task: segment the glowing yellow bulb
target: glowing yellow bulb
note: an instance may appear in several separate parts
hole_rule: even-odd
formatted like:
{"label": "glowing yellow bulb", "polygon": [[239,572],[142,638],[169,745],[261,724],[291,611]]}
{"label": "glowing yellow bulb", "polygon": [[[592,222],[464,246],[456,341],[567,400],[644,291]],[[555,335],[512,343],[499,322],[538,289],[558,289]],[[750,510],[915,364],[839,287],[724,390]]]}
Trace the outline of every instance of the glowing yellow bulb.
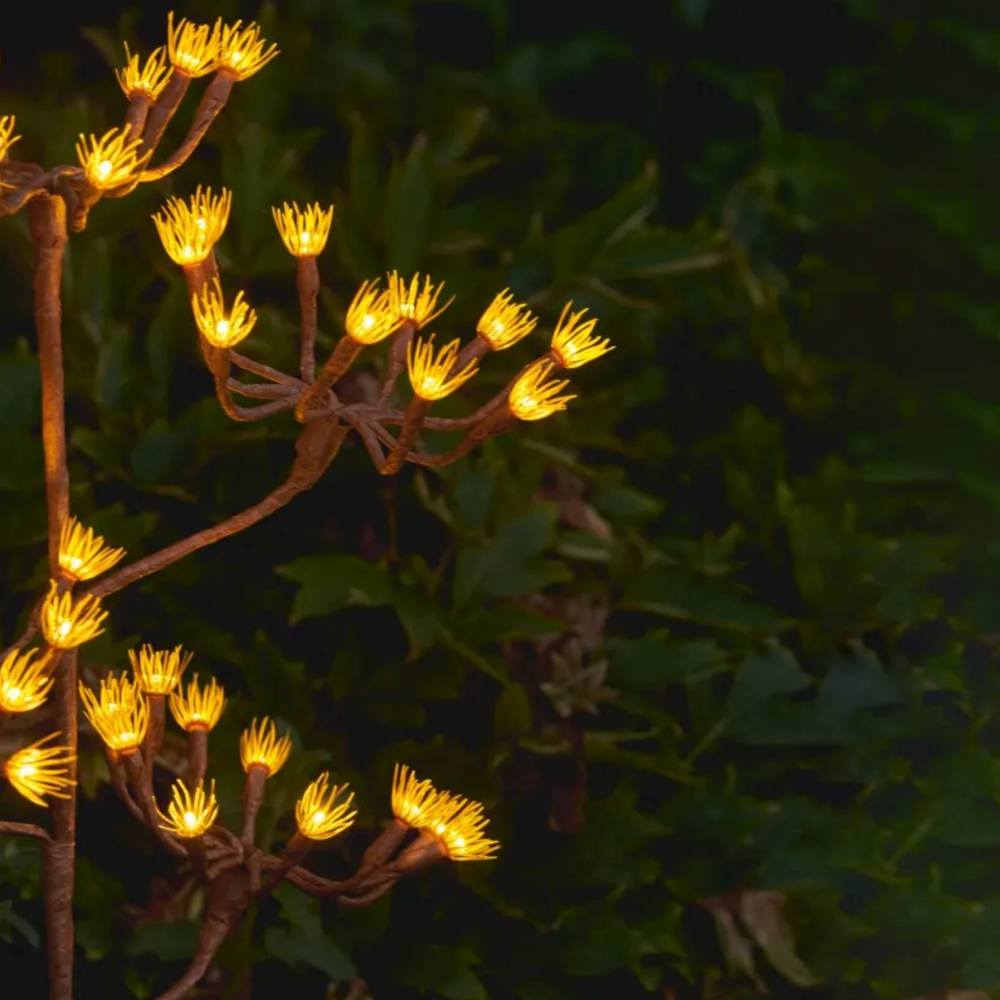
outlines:
{"label": "glowing yellow bulb", "polygon": [[347,334],[357,343],[368,345],[375,344],[390,335],[398,326],[397,314],[390,308],[388,292],[378,288],[378,279],[363,283],[355,294],[346,314],[345,327]]}
{"label": "glowing yellow bulb", "polygon": [[9,651],[0,662],[0,712],[20,713],[32,710],[43,704],[53,685],[54,678],[49,667],[51,659],[46,653],[36,660],[38,650],[32,649],[25,652],[15,648]]}
{"label": "glowing yellow bulb", "polygon": [[543,359],[532,365],[516,379],[508,394],[508,403],[511,411],[519,420],[530,421],[542,419],[558,411],[564,410],[575,395],[557,395],[569,384],[568,380],[544,381],[554,366],[550,361]]}
{"label": "glowing yellow bulb", "polygon": [[197,325],[202,334],[209,343],[218,348],[231,348],[243,340],[252,331],[257,319],[257,314],[244,299],[242,291],[238,293],[230,310],[226,312],[220,281],[217,276],[211,284],[206,284],[200,297],[196,293],[192,298],[192,308]]}
{"label": "glowing yellow bulb", "polygon": [[123,674],[120,678],[113,675],[101,680],[97,697],[81,681],[80,694],[86,716],[103,741],[110,749],[123,754],[134,753],[145,739],[148,723],[148,703],[139,686]]}
{"label": "glowing yellow bulb", "polygon": [[64,799],[71,798],[70,790],[75,784],[70,775],[75,755],[69,746],[45,746],[52,740],[57,739],[60,733],[54,733],[14,753],[0,769],[17,792],[32,802],[43,807],[47,806],[46,795]]}
{"label": "glowing yellow bulb", "polygon": [[98,190],[108,190],[136,180],[137,175],[152,154],[152,150],[140,155],[142,143],[141,138],[131,138],[130,130],[113,128],[100,137],[80,134],[76,147],[77,155],[87,181]]}
{"label": "glowing yellow bulb", "polygon": [[115,70],[120,87],[130,100],[140,94],[153,101],[160,94],[170,78],[171,70],[164,47],[159,47],[152,52],[144,65],[141,65],[139,56],[130,52],[128,44],[124,43],[126,62],[125,68]]}
{"label": "glowing yellow bulb", "polygon": [[65,575],[75,580],[88,580],[106,571],[115,565],[125,556],[126,552],[124,548],[113,549],[105,546],[104,536],[95,535],[92,528],[85,528],[75,517],[70,517],[64,522],[60,537],[59,556],[59,564]]}
{"label": "glowing yellow bulb", "polygon": [[473,359],[460,372],[452,372],[458,359],[460,341],[456,339],[444,346],[435,357],[433,344],[434,334],[425,341],[415,340],[409,344],[407,352],[407,365],[412,388],[415,394],[426,401],[438,400],[448,395],[475,375],[478,370],[478,361]]}
{"label": "glowing yellow bulb", "polygon": [[193,264],[205,260],[226,228],[231,208],[231,192],[224,188],[219,195],[214,196],[211,189],[198,186],[195,193],[188,201],[175,197],[169,198],[158,213],[152,216],[165,250],[174,262],[181,265]]}
{"label": "glowing yellow bulb", "polygon": [[564,307],[552,336],[551,349],[562,368],[573,368],[581,366],[613,350],[613,346],[608,339],[593,336],[593,331],[596,326],[597,318],[583,321],[587,308],[571,313],[572,303],[568,302]]}
{"label": "glowing yellow bulb", "polygon": [[496,296],[481,316],[477,326],[477,331],[493,350],[501,350],[513,345],[533,330],[538,320],[528,309],[526,305],[515,302],[508,288]]}
{"label": "glowing yellow bulb", "polygon": [[252,767],[259,767],[265,770],[268,776],[275,774],[285,763],[290,753],[291,747],[290,737],[286,734],[279,737],[274,722],[265,716],[261,721],[254,719],[249,727],[241,734],[240,745],[241,762],[244,770],[249,772]]}
{"label": "glowing yellow bulb", "polygon": [[136,682],[143,691],[149,694],[167,695],[174,691],[191,660],[193,654],[184,652],[180,644],[171,650],[155,650],[150,644],[145,644],[137,651],[129,650],[129,657]]}
{"label": "glowing yellow bulb", "polygon": [[436,805],[441,796],[428,779],[418,780],[415,774],[408,766],[396,764],[394,768],[391,796],[392,808],[395,816],[410,826],[419,827],[432,816]]}
{"label": "glowing yellow bulb", "polygon": [[217,723],[225,704],[225,696],[222,688],[213,678],[207,685],[199,686],[198,675],[194,674],[188,683],[186,690],[179,686],[170,696],[169,705],[174,718],[180,727],[188,731],[197,730],[211,730]]}
{"label": "glowing yellow bulb", "polygon": [[160,826],[177,836],[186,839],[200,837],[212,826],[218,814],[218,805],[215,794],[215,785],[214,780],[207,794],[201,782],[191,790],[181,778],[173,784],[171,798],[166,815],[159,811]]}
{"label": "glowing yellow bulb", "polygon": [[244,80],[255,73],[278,54],[278,47],[272,43],[268,49],[266,40],[261,39],[259,26],[252,22],[246,27],[242,28],[242,20],[223,28],[219,44],[219,65],[221,70],[227,71],[238,80]]}
{"label": "glowing yellow bulb", "polygon": [[311,783],[297,802],[295,813],[298,827],[302,835],[313,840],[326,840],[342,832],[352,824],[356,815],[356,810],[351,810],[353,791],[338,803],[337,801],[347,790],[347,786],[329,785],[330,772],[324,772]]}
{"label": "glowing yellow bulb", "polygon": [[68,591],[60,594],[57,582],[53,580],[40,612],[40,623],[42,632],[49,645],[62,649],[70,649],[90,640],[103,631],[102,624],[107,615],[101,608],[99,599],[91,595],[84,595],[74,602],[72,594]]}
{"label": "glowing yellow bulb", "polygon": [[397,272],[393,271],[388,276],[388,308],[398,319],[413,322],[418,328],[422,328],[439,315],[452,303],[453,297],[438,309],[438,302],[444,288],[444,282],[435,286],[429,276],[425,276],[422,289],[420,273],[415,274],[408,284]]}
{"label": "glowing yellow bulb", "polygon": [[280,208],[272,207],[272,215],[277,229],[288,252],[295,256],[303,257],[320,255],[328,239],[334,213],[334,206],[324,207],[319,203],[308,204],[301,210],[296,202],[282,204]]}
{"label": "glowing yellow bulb", "polygon": [[218,65],[220,50],[221,19],[217,19],[214,26],[203,24],[195,24],[183,18],[175,26],[173,22],[173,12],[168,13],[167,46],[169,58],[174,67],[190,77],[199,77],[214,71]]}
{"label": "glowing yellow bulb", "polygon": [[[0,116],[0,161],[3,161],[7,156],[10,148],[20,137],[13,134],[16,122],[15,116]],[[4,185],[0,185],[1,190]]]}

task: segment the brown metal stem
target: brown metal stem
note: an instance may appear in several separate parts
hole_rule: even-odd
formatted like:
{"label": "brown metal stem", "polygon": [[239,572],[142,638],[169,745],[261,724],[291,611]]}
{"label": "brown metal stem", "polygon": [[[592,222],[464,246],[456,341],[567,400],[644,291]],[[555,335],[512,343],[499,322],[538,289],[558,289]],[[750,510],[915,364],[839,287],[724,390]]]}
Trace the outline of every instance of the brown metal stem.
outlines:
{"label": "brown metal stem", "polygon": [[316,379],[299,398],[295,408],[296,419],[302,421],[315,402],[319,400],[336,381],[344,375],[364,347],[346,334],[338,342]]}
{"label": "brown metal stem", "polygon": [[[171,156],[157,167],[143,171],[139,181],[148,182],[162,178],[185,163],[194,151],[212,124],[227,102],[235,81],[232,76],[224,72],[220,72],[215,75],[204,93],[196,111],[192,124],[183,142]],[[159,135],[151,145],[155,146],[159,140]],[[173,81],[162,92],[166,93]]]}
{"label": "brown metal stem", "polygon": [[298,256],[297,261],[297,286],[301,315],[300,372],[302,379],[308,383],[313,381],[315,374],[315,344],[318,324],[317,313],[317,301],[320,288],[320,280],[316,256]]}
{"label": "brown metal stem", "polygon": [[150,111],[145,126],[141,151],[145,153],[157,147],[169,123],[187,92],[192,78],[187,74],[175,67],[169,80]]}
{"label": "brown metal stem", "polygon": [[265,796],[266,783],[269,773],[267,769],[261,766],[251,765],[246,773],[243,794],[243,826],[241,836],[241,840],[245,848],[253,848],[255,837],[256,818]]}
{"label": "brown metal stem", "polygon": [[208,738],[208,730],[201,728],[188,730],[188,785],[192,788],[201,783],[204,779],[207,768]]}
{"label": "brown metal stem", "polygon": [[384,464],[378,469],[381,475],[392,475],[397,473],[405,463],[408,454],[418,435],[431,404],[427,401],[418,396],[414,396],[408,405],[398,439],[391,449]]}

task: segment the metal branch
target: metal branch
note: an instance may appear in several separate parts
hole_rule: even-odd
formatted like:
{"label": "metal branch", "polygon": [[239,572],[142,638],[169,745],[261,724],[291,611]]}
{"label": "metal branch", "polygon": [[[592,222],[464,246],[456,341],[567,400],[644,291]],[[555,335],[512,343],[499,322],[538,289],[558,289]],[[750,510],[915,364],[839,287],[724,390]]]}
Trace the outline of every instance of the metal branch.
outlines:
{"label": "metal branch", "polygon": [[315,375],[315,344],[318,324],[317,313],[317,301],[320,288],[320,280],[316,256],[298,256],[297,261],[297,288],[301,312],[300,373],[304,382],[312,382]]}
{"label": "metal branch", "polygon": [[[143,171],[138,178],[142,183],[160,179],[184,164],[195,150],[214,121],[225,105],[231,93],[235,80],[230,74],[220,70],[214,77],[206,89],[198,106],[191,126],[184,140],[175,152],[159,166]],[[156,147],[163,129],[150,146]],[[169,82],[163,93],[171,86]],[[184,86],[185,93],[188,86]]]}
{"label": "metal branch", "polygon": [[51,838],[47,831],[37,825],[17,822],[4,821],[0,821],[0,835],[5,834],[31,837],[39,840],[46,844],[51,844]]}
{"label": "metal branch", "polygon": [[141,151],[145,153],[156,149],[171,119],[176,112],[190,85],[192,78],[181,70],[175,67],[169,81],[161,92],[149,113],[145,126]]}

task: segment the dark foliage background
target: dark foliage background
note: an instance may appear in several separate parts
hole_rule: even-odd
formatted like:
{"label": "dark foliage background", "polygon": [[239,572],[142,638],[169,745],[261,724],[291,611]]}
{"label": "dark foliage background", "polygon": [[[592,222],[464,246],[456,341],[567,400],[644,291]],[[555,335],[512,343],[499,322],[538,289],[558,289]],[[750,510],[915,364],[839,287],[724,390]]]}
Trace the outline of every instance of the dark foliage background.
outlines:
{"label": "dark foliage background", "polygon": [[[254,712],[270,712],[293,728],[297,752],[277,780],[263,826],[276,842],[289,833],[294,796],[321,765],[358,789],[360,822],[323,863],[342,871],[387,815],[388,775],[398,759],[487,804],[504,850],[497,864],[445,868],[408,882],[370,912],[341,913],[287,892],[260,909],[223,955],[229,987],[209,984],[205,996],[246,996],[252,964],[253,996],[343,997],[360,976],[375,998],[752,997],[978,997],[1000,988],[1000,724],[996,662],[1000,495],[991,463],[1000,435],[996,331],[1000,21],[987,4],[618,2],[588,14],[583,6],[496,0],[287,2],[258,9],[186,4],[192,17],[258,17],[284,55],[238,91],[201,153],[171,181],[103,205],[70,252],[65,295],[74,510],[138,556],[253,502],[286,474],[293,421],[233,427],[219,414],[199,359],[182,287],[148,219],[165,196],[207,181],[232,187],[236,208],[219,253],[227,287],[246,286],[264,315],[248,346],[259,358],[291,366],[295,341],[294,274],[269,221],[269,205],[289,197],[336,201],[335,238],[323,259],[322,344],[331,345],[355,285],[388,267],[429,270],[460,296],[438,328],[466,332],[494,292],[508,284],[552,322],[566,297],[591,307],[619,349],[578,373],[581,397],[568,413],[495,442],[458,467],[382,481],[354,446],[316,489],[270,521],[113,599],[111,631],[85,650],[88,671],[122,668],[131,645],[183,643],[232,692],[213,759],[227,813],[239,808],[237,733]],[[112,799],[96,743],[84,740],[79,892],[80,997],[149,997],[168,983],[191,950],[199,898],[176,894],[182,879]],[[78,132],[116,124],[122,103],[111,73],[123,37],[147,50],[161,41],[166,10],[93,2],[65,17],[40,4],[0,41],[0,109],[19,115],[20,156],[65,163]],[[4,221],[0,243],[0,535],[4,639],[44,584],[42,490],[26,235],[23,219]],[[43,989],[37,866],[31,846],[0,842],[0,949],[4,973]],[[491,393],[528,352],[493,358],[463,404]],[[5,792],[4,814],[23,811]]]}

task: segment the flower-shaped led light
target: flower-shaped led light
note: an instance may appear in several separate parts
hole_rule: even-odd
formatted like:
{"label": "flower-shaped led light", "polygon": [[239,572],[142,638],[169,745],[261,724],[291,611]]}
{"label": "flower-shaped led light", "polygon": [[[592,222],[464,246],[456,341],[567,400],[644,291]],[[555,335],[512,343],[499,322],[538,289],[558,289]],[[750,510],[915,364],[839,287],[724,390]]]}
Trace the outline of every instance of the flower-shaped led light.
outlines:
{"label": "flower-shaped led light", "polygon": [[200,297],[197,293],[192,297],[191,304],[196,322],[201,333],[209,343],[218,348],[231,348],[247,337],[256,323],[257,315],[245,300],[242,291],[238,292],[230,310],[226,310],[220,282],[217,276],[211,284],[205,284]]}
{"label": "flower-shaped led light", "polygon": [[149,158],[152,151],[140,155],[141,138],[130,138],[129,129],[113,128],[100,137],[80,134],[76,147],[77,155],[87,180],[95,189],[108,190],[134,180]]}
{"label": "flower-shaped led light", "polygon": [[217,68],[219,56],[220,38],[222,22],[219,18],[213,26],[192,23],[184,17],[174,26],[172,10],[168,15],[167,42],[169,60],[174,67],[186,75],[193,78],[204,76]]}
{"label": "flower-shaped led light", "polygon": [[49,670],[49,657],[43,654],[40,659],[35,659],[39,650],[33,649],[25,651],[15,648],[9,651],[0,663],[0,712],[19,713],[32,710],[43,704],[54,683],[54,677]]}
{"label": "flower-shaped led light", "polygon": [[99,697],[94,695],[81,681],[79,688],[85,714],[92,725],[108,748],[122,754],[134,753],[141,745],[145,737],[148,724],[148,703],[137,683],[132,683],[124,673],[121,677],[110,676],[100,681]]}
{"label": "flower-shaped led light", "polygon": [[438,839],[448,857],[454,861],[470,861],[489,860],[495,857],[500,846],[499,842],[485,837],[483,833],[489,822],[482,804],[445,793],[435,809],[430,825],[423,827]]}
{"label": "flower-shaped led light", "polygon": [[422,328],[439,315],[454,301],[454,296],[438,309],[438,301],[444,288],[444,282],[434,286],[429,275],[425,277],[423,288],[420,287],[421,274],[416,273],[408,284],[396,271],[388,273],[388,283],[389,307],[398,322],[407,321],[412,322],[418,328]]}
{"label": "flower-shaped led light", "polygon": [[397,327],[399,323],[396,312],[391,308],[388,291],[378,288],[378,279],[363,282],[354,296],[346,314],[345,328],[351,339],[360,344],[371,345],[379,342],[392,333]]}
{"label": "flower-shaped led light", "polygon": [[204,686],[199,685],[197,672],[189,680],[186,687],[180,686],[170,695],[169,704],[173,716],[178,725],[186,731],[199,730],[210,731],[216,725],[225,705],[224,689],[213,678]]}
{"label": "flower-shaped led light", "polygon": [[173,783],[171,800],[165,815],[157,809],[161,821],[160,827],[181,838],[188,839],[200,837],[213,825],[218,813],[218,805],[215,794],[215,782],[213,781],[207,794],[201,782],[191,791],[181,778]]}
{"label": "flower-shaped led light", "polygon": [[477,332],[489,345],[492,350],[502,350],[515,344],[533,330],[538,321],[525,304],[516,302],[509,290],[505,290],[496,296],[481,316],[477,326]]}
{"label": "flower-shaped led light", "polygon": [[472,359],[461,372],[452,372],[458,357],[460,342],[457,338],[446,345],[434,356],[434,334],[425,341],[412,341],[407,347],[407,363],[410,380],[414,393],[425,401],[437,400],[445,397],[473,377],[478,370],[478,360]]}
{"label": "flower-shaped led light", "polygon": [[76,783],[70,777],[70,768],[76,757],[70,746],[46,746],[50,741],[58,738],[61,734],[56,732],[14,753],[4,764],[3,770],[7,779],[17,792],[30,801],[46,808],[45,795],[68,800],[71,796],[70,790]]}
{"label": "flower-shaped led light", "polygon": [[128,42],[124,43],[126,64],[122,69],[116,69],[115,73],[121,89],[129,100],[141,95],[152,101],[157,98],[169,80],[171,73],[171,67],[168,60],[165,47],[161,46],[151,52],[143,65],[138,54],[130,53]]}
{"label": "flower-shaped led light", "polygon": [[294,256],[307,257],[319,255],[326,245],[334,213],[334,206],[325,209],[317,202],[308,205],[301,210],[296,202],[286,203],[279,208],[272,206],[272,214],[275,224],[288,252]]}
{"label": "flower-shaped led light", "polygon": [[84,595],[74,602],[73,596],[68,590],[60,595],[56,581],[50,581],[50,589],[40,609],[40,624],[43,635],[49,645],[62,650],[72,649],[90,640],[103,631],[102,624],[107,615],[101,608],[99,597]]}
{"label": "flower-shaped led light", "polygon": [[263,768],[270,777],[281,768],[288,758],[291,748],[291,738],[286,734],[278,738],[275,723],[266,716],[258,723],[258,719],[253,719],[251,725],[241,734],[240,743],[241,764],[246,772],[253,767]]}
{"label": "flower-shaped led light", "polygon": [[67,576],[77,581],[85,581],[103,573],[118,563],[126,554],[126,549],[106,547],[103,536],[95,535],[91,528],[86,528],[74,517],[70,517],[64,523],[61,532],[58,558],[60,567]]}
{"label": "flower-shaped led light", "polygon": [[511,411],[519,420],[530,421],[542,419],[554,413],[565,409],[568,403],[577,397],[573,394],[561,396],[557,395],[569,384],[568,380],[545,381],[554,366],[551,362],[543,359],[532,365],[516,379],[508,394],[508,403]]}
{"label": "flower-shaped led light", "polygon": [[391,804],[394,815],[403,822],[412,827],[420,827],[429,823],[443,795],[426,779],[418,780],[414,772],[407,766],[398,764],[394,766],[391,796]]}
{"label": "flower-shaped led light", "polygon": [[329,785],[330,772],[323,772],[307,788],[296,804],[295,815],[299,831],[304,836],[312,840],[323,840],[330,839],[351,826],[357,814],[356,810],[350,811],[355,793],[351,792],[340,803],[336,801],[347,791],[348,785]]}
{"label": "flower-shaped led light", "polygon": [[0,116],[0,162],[6,158],[10,148],[21,137],[13,134],[16,123],[15,116]]}
{"label": "flower-shaped led light", "polygon": [[596,318],[583,321],[587,308],[571,313],[572,303],[568,302],[564,307],[552,336],[551,348],[563,368],[577,368],[613,350],[613,346],[607,338],[600,338],[592,335],[597,322]]}
{"label": "flower-shaped led light", "polygon": [[254,21],[243,28],[241,19],[234,23],[223,27],[218,48],[218,67],[234,76],[238,80],[244,80],[253,75],[280,52],[273,42],[268,49],[266,40],[260,37],[260,28]]}
{"label": "flower-shaped led light", "polygon": [[226,228],[231,208],[231,192],[224,188],[218,196],[213,196],[211,187],[203,188],[199,185],[195,193],[187,202],[177,197],[170,197],[158,213],[152,216],[165,250],[174,262],[182,266],[196,264],[206,259]]}
{"label": "flower-shaped led light", "polygon": [[137,684],[147,694],[167,695],[172,693],[177,686],[193,655],[191,652],[184,653],[180,644],[171,650],[155,650],[150,644],[144,644],[138,651],[130,650],[128,654],[132,665]]}

